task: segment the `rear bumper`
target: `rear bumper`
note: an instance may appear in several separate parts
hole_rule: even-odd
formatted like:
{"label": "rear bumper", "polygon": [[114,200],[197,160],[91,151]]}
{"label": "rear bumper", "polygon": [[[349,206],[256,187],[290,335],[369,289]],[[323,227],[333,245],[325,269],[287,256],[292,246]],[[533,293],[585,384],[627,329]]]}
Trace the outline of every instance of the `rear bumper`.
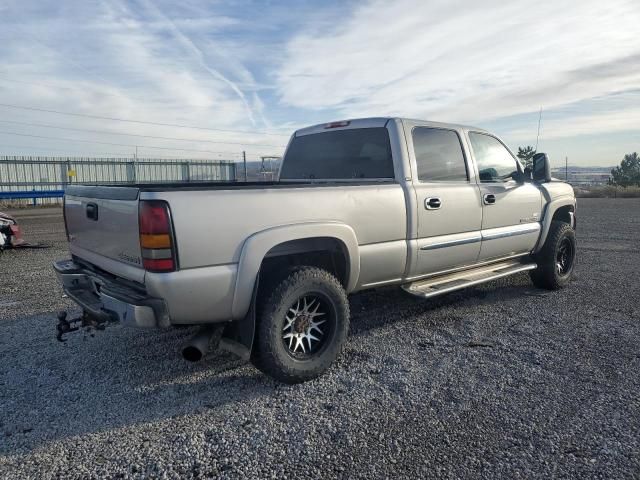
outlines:
{"label": "rear bumper", "polygon": [[76,303],[92,316],[103,319],[116,320],[124,325],[144,328],[167,327],[171,325],[164,301],[160,299],[151,297],[146,294],[127,286],[115,282],[90,270],[84,268],[71,260],[54,261],[53,266],[66,294]]}

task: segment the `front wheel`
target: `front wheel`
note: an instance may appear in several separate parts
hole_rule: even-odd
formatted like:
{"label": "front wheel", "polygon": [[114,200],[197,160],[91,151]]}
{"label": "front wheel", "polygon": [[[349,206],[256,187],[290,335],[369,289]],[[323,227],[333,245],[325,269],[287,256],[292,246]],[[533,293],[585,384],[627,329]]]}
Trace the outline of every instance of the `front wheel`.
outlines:
{"label": "front wheel", "polygon": [[552,221],[546,241],[541,250],[534,258],[538,265],[537,269],[531,271],[530,275],[533,282],[537,287],[553,290],[562,288],[568,284],[571,279],[575,265],[576,251],[577,246],[575,232],[571,226],[566,223],[558,221]]}
{"label": "front wheel", "polygon": [[325,270],[314,267],[299,267],[291,270],[281,282],[268,291],[263,292],[258,311],[255,348],[252,358],[254,365],[262,371],[279,381],[287,383],[298,383],[315,378],[328,369],[340,352],[347,335],[349,326],[349,306],[345,290],[336,278]]}

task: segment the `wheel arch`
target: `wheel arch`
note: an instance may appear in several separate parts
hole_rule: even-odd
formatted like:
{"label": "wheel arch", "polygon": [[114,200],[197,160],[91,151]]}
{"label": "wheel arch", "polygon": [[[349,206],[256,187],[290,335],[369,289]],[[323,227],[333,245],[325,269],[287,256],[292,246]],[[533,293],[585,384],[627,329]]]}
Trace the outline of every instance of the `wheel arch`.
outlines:
{"label": "wheel arch", "polygon": [[562,197],[549,202],[546,208],[542,223],[542,225],[540,237],[532,253],[538,253],[542,248],[547,238],[552,221],[556,220],[565,222],[574,227],[575,223],[575,219],[576,201],[574,197]]}
{"label": "wheel arch", "polygon": [[339,247],[344,262],[341,282],[348,293],[356,287],[360,271],[360,262],[357,239],[355,233],[352,228],[345,224],[334,222],[321,222],[279,226],[258,232],[247,238],[243,245],[238,266],[232,308],[232,319],[237,320],[243,318],[249,310],[260,271],[266,260],[279,256],[294,255],[302,255],[306,252],[315,252]]}

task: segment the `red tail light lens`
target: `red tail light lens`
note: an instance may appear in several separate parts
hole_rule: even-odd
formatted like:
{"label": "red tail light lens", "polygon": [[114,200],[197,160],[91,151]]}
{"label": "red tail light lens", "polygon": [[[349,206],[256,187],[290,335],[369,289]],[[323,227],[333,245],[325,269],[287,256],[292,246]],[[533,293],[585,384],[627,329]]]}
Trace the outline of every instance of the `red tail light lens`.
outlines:
{"label": "red tail light lens", "polygon": [[167,203],[160,201],[140,201],[140,234],[170,234],[171,228],[170,220]]}
{"label": "red tail light lens", "polygon": [[148,271],[155,272],[168,272],[176,270],[175,253],[175,246],[173,242],[171,218],[169,208],[165,201],[140,201],[139,206],[139,225],[140,241],[143,263],[144,268]]}
{"label": "red tail light lens", "polygon": [[156,273],[171,272],[175,270],[175,265],[173,259],[153,259],[143,258],[143,265],[145,270]]}

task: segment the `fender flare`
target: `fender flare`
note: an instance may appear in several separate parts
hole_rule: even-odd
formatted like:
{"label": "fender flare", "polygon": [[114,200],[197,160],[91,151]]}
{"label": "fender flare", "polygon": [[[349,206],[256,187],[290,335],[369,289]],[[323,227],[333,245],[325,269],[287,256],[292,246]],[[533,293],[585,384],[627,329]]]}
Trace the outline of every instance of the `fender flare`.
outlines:
{"label": "fender flare", "polygon": [[546,207],[542,223],[541,233],[538,241],[532,253],[538,253],[542,248],[546,240],[555,212],[560,208],[567,206],[572,206],[575,213],[576,201],[574,197],[567,197],[558,198],[548,203]]}
{"label": "fender flare", "polygon": [[263,259],[272,248],[284,242],[301,239],[322,237],[335,239],[342,244],[347,261],[347,269],[346,290],[350,293],[355,287],[359,278],[360,268],[360,259],[357,240],[354,230],[346,224],[335,222],[317,222],[279,226],[271,228],[255,233],[246,239],[243,245],[238,265],[235,286],[232,308],[232,319],[237,320],[243,318],[250,308],[255,285]]}

